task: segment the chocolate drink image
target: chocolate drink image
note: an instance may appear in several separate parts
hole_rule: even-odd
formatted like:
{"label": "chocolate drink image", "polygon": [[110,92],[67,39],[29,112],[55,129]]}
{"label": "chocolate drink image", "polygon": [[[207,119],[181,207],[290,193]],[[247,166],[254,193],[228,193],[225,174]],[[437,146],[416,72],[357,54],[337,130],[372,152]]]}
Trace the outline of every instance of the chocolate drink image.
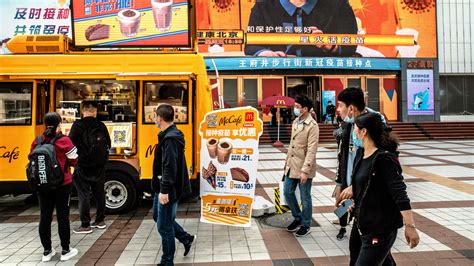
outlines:
{"label": "chocolate drink image", "polygon": [[229,161],[232,150],[232,144],[226,141],[222,142],[221,142],[218,144],[217,155],[218,162],[221,164],[225,164]]}
{"label": "chocolate drink image", "polygon": [[169,30],[171,26],[172,8],[173,0],[151,0],[153,14],[156,28],[161,32],[169,31]]}
{"label": "chocolate drink image", "polygon": [[217,156],[218,141],[219,142],[217,139],[212,138],[210,139],[209,139],[206,145],[207,145],[207,147],[209,154],[212,159],[215,159]]}
{"label": "chocolate drink image", "polygon": [[118,14],[120,26],[120,28],[122,35],[127,37],[131,37],[135,36],[138,32],[139,28],[141,15],[140,14],[137,10],[130,9],[126,9],[119,12]]}

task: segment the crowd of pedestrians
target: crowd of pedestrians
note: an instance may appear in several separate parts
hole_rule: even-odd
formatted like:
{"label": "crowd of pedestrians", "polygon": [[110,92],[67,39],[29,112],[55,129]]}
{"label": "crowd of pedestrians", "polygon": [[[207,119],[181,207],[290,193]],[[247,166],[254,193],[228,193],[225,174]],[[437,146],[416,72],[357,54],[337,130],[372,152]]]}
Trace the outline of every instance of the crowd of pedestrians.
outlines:
{"label": "crowd of pedestrians", "polygon": [[[336,237],[339,241],[346,237],[348,223],[352,222],[349,245],[350,255],[350,265],[396,265],[390,251],[400,227],[405,226],[405,237],[411,248],[416,247],[420,240],[415,226],[398,156],[398,142],[392,135],[383,115],[366,107],[363,92],[360,88],[347,88],[338,95],[339,126],[336,131],[338,168],[336,175],[335,206],[350,204],[339,218],[340,229]],[[92,101],[83,101],[82,106],[82,119],[74,122],[68,136],[61,134],[61,116],[53,111],[44,116],[45,131],[33,141],[29,157],[28,178],[38,196],[40,209],[39,235],[44,249],[42,261],[50,261],[56,254],[51,242],[51,225],[55,208],[62,250],[60,260],[65,261],[77,256],[78,250],[70,247],[69,203],[73,183],[78,193],[81,225],[72,232],[79,234],[89,234],[95,229],[105,229],[105,197],[104,193],[105,171],[111,142],[106,125],[97,119],[97,104]],[[174,110],[172,106],[164,104],[157,107],[155,123],[160,130],[154,156],[153,167],[152,188],[155,194],[153,202],[153,216],[162,241],[162,251],[161,265],[173,265],[176,238],[184,247],[184,256],[188,255],[198,236],[187,233],[176,221],[178,200],[191,193],[185,155],[185,139],[183,133],[173,124]],[[303,237],[311,233],[312,209],[312,183],[316,173],[316,155],[319,139],[319,127],[313,115],[313,102],[307,96],[297,96],[292,114],[297,118],[292,122],[291,137],[283,172],[284,196],[294,219],[286,229],[297,237]],[[96,202],[97,210],[94,221],[91,221],[90,208],[91,197]],[[301,206],[296,196],[297,187],[300,193]],[[70,172],[72,166],[75,170],[74,175]]]}

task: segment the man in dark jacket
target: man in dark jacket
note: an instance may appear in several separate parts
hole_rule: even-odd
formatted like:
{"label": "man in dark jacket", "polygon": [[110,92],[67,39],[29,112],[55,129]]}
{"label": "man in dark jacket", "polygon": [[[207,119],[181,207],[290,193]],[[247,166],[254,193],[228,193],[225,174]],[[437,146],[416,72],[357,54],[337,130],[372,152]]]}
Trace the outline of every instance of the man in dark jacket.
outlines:
{"label": "man in dark jacket", "polygon": [[[105,178],[105,168],[108,158],[108,151],[111,146],[111,140],[107,128],[104,123],[97,119],[97,103],[94,101],[82,101],[82,112],[83,118],[77,121],[72,125],[69,136],[72,141],[77,148],[79,156],[78,165],[74,173],[74,184],[76,188],[79,199],[79,208],[81,224],[78,228],[73,229],[73,233],[84,234],[92,233],[92,228],[105,229],[106,225],[104,221],[105,217],[105,192],[104,188]],[[97,206],[95,221],[91,223],[90,212],[90,197],[91,193],[94,198]]]}
{"label": "man in dark jacket", "polygon": [[[352,9],[347,0],[308,0],[304,1],[286,0],[258,0],[252,9],[248,26],[248,32],[260,32],[256,29],[263,27],[266,33],[300,33],[325,34],[329,33],[336,34],[357,34],[357,25],[355,16]],[[244,54],[254,56],[264,56],[283,57],[288,55],[305,56],[351,56],[355,53],[357,46],[320,45],[317,44],[313,45],[246,45]]]}
{"label": "man in dark jacket", "polygon": [[153,209],[153,217],[157,224],[157,228],[162,240],[163,254],[161,260],[161,265],[173,265],[173,261],[175,252],[175,238],[177,238],[185,247],[184,256],[188,255],[191,248],[197,237],[187,233],[176,221],[177,204],[179,199],[187,194],[191,194],[191,189],[184,151],[185,145],[184,134],[173,124],[174,114],[173,106],[164,104],[157,107],[155,124],[161,131],[158,136],[158,145],[155,151],[154,157],[153,168],[152,187],[155,193]]}

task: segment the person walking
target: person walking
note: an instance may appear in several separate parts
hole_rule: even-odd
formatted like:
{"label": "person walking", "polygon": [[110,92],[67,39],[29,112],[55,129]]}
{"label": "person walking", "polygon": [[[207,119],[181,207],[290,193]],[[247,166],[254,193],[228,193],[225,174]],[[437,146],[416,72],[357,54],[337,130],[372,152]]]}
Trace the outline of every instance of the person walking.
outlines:
{"label": "person walking", "polygon": [[[316,121],[310,114],[313,104],[311,100],[305,96],[297,96],[295,102],[294,113],[296,117],[292,125],[291,137],[284,169],[284,195],[287,203],[295,220],[287,227],[287,231],[294,232],[297,237],[305,236],[309,234],[312,217],[312,199],[311,195],[312,181],[316,173],[316,155],[319,137],[319,129]],[[300,209],[295,194],[298,185],[301,195],[302,209]]]}
{"label": "person walking", "polygon": [[[97,119],[97,103],[94,101],[82,101],[82,119],[74,122],[70,131],[69,136],[78,149],[79,158],[78,159],[78,166],[75,172],[74,181],[79,199],[79,208],[81,225],[72,231],[77,234],[85,234],[92,233],[93,228],[106,229],[105,216],[105,193],[104,189],[105,175],[105,166],[108,160],[109,150],[111,143],[110,137],[107,128],[104,123]],[[91,223],[90,210],[90,197],[91,193],[96,203],[97,210],[94,222]]]}
{"label": "person walking", "polygon": [[30,154],[28,159],[33,160],[35,149],[47,144],[53,145],[55,158],[61,172],[63,178],[62,185],[47,191],[38,190],[37,192],[40,210],[39,235],[44,250],[42,260],[44,262],[50,261],[55,256],[56,252],[52,246],[51,235],[51,226],[54,210],[56,207],[56,214],[58,225],[58,229],[62,250],[60,258],[61,261],[66,261],[72,258],[78,254],[78,249],[70,247],[70,231],[69,210],[70,196],[72,185],[72,175],[69,167],[76,165],[77,159],[77,149],[73,144],[69,137],[62,135],[60,128],[61,118],[59,114],[55,112],[50,112],[45,115],[44,122],[46,129],[44,133],[33,141]]}
{"label": "person walking", "polygon": [[175,245],[175,238],[184,245],[184,256],[187,256],[196,240],[197,236],[188,234],[176,221],[177,208],[179,199],[191,193],[191,189],[185,155],[185,141],[183,133],[179,130],[173,122],[174,116],[174,110],[172,105],[164,104],[157,107],[155,125],[161,130],[158,136],[158,144],[154,154],[153,168],[152,187],[155,193],[153,205],[153,217],[157,225],[157,229],[161,237],[163,253],[160,265],[173,265],[173,261],[176,248]]}
{"label": "person walking", "polygon": [[326,118],[328,122],[329,120],[331,124],[334,124],[334,120],[336,113],[336,108],[332,101],[328,101],[328,104],[326,108]]}
{"label": "person walking", "polygon": [[[351,264],[356,265],[396,265],[391,257],[390,250],[396,239],[398,229],[405,225],[405,238],[410,248],[416,247],[420,241],[413,218],[410,204],[402,174],[402,169],[398,159],[397,151],[398,143],[389,132],[385,131],[383,122],[378,114],[372,113],[365,113],[355,119],[354,131],[360,144],[355,160],[352,183],[353,189],[353,198],[355,202],[351,208],[355,218],[350,240],[350,250]],[[348,199],[347,195],[343,195],[341,199]]]}

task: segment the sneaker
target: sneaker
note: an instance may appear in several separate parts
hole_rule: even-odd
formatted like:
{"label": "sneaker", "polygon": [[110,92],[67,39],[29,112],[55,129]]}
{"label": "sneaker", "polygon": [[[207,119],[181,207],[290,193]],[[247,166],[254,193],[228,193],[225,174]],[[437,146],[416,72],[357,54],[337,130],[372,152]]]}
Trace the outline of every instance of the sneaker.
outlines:
{"label": "sneaker", "polygon": [[74,229],[73,230],[74,233],[79,234],[88,234],[93,232],[91,227],[89,226],[90,227],[85,227],[79,226],[81,227],[78,227]]}
{"label": "sneaker", "polygon": [[297,220],[295,220],[287,227],[287,231],[290,232],[295,232],[299,229],[298,228],[301,224],[301,222]]}
{"label": "sneaker", "polygon": [[310,234],[311,230],[310,232],[310,227],[306,226],[301,226],[299,230],[296,232],[295,236],[298,237],[302,237],[307,235]]}
{"label": "sneaker", "polygon": [[106,225],[104,221],[100,222],[92,222],[90,226],[92,228],[105,229],[106,227]]}
{"label": "sneaker", "polygon": [[184,256],[187,256],[189,253],[193,244],[194,244],[196,239],[197,239],[197,236],[195,235],[191,235],[189,241],[185,244],[184,245],[185,250],[184,252]]}
{"label": "sneaker", "polygon": [[344,237],[346,232],[346,229],[345,228],[341,228],[339,231],[339,232],[336,237],[340,242]]}
{"label": "sneaker", "polygon": [[66,251],[64,251],[63,249],[62,254],[60,258],[61,261],[65,261],[69,260],[78,254],[78,250],[75,248],[70,248],[70,250]]}
{"label": "sneaker", "polygon": [[333,220],[332,223],[335,224],[340,224],[340,223],[339,219],[335,219],[337,220]]}
{"label": "sneaker", "polygon": [[52,250],[45,251],[43,252],[42,261],[43,262],[47,262],[51,261],[51,259],[55,256],[56,252],[54,248],[50,249]]}

